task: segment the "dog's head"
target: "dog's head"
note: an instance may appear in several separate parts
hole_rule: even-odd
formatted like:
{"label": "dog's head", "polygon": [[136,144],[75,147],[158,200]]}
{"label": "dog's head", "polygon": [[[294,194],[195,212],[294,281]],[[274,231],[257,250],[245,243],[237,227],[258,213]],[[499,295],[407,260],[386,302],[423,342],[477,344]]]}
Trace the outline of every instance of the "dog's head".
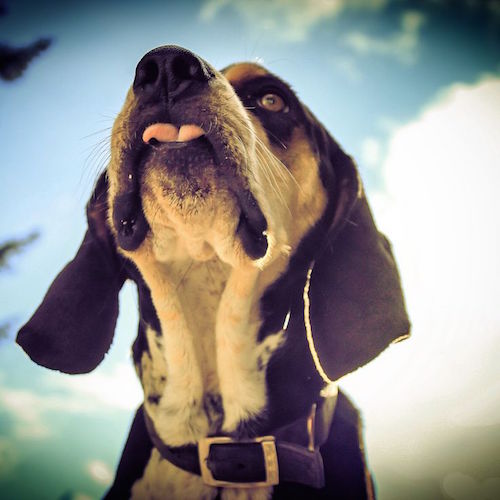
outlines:
{"label": "dog's head", "polygon": [[337,378],[374,358],[391,342],[407,334],[409,327],[396,266],[387,240],[375,228],[354,163],[301,102],[288,85],[259,65],[246,63],[232,65],[219,72],[190,51],[169,45],[147,53],[137,66],[135,79],[113,128],[110,165],[99,180],[88,206],[89,229],[75,259],[56,278],[38,310],[19,333],[18,342],[38,364],[70,373],[90,372],[103,358],[111,342],[118,311],[117,294],[125,278],[138,276],[130,264],[146,257],[161,263],[183,258],[195,261],[218,259],[229,269],[247,266],[256,267],[264,274],[260,300],[260,339],[280,329],[289,312],[288,338],[305,343],[306,332],[313,333],[317,358],[330,379]]}
{"label": "dog's head", "polygon": [[[328,146],[318,137],[313,118],[285,83],[256,64],[241,64],[228,67],[221,73],[193,54],[177,47],[163,47],[146,54],[138,65],[134,82],[122,111],[115,122],[109,176],[112,225],[119,247],[131,254],[149,238],[158,258],[167,260],[179,246],[194,260],[207,260],[215,256],[234,267],[252,261],[263,267],[289,248],[295,248],[305,232],[317,222],[327,205],[329,184],[335,185],[332,168],[319,169],[320,157]],[[351,189],[357,189],[356,179],[352,179]]]}

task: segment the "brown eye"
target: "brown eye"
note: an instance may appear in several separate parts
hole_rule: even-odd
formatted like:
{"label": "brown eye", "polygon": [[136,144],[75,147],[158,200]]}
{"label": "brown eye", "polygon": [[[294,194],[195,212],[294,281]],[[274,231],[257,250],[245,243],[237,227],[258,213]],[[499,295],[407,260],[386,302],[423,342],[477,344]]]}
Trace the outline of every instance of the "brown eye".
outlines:
{"label": "brown eye", "polygon": [[274,112],[288,112],[288,107],[285,102],[283,98],[277,94],[272,93],[268,93],[259,98],[258,103],[261,107],[269,111]]}

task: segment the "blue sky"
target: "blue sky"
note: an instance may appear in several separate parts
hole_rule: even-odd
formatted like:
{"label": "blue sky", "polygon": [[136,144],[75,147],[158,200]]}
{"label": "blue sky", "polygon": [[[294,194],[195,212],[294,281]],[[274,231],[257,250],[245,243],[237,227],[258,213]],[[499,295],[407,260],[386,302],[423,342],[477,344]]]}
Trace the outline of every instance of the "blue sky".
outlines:
{"label": "blue sky", "polygon": [[42,237],[0,274],[1,321],[12,321],[9,337],[0,341],[0,498],[99,498],[109,483],[141,392],[129,362],[129,349],[135,335],[137,317],[133,287],[127,285],[121,294],[121,312],[113,347],[102,365],[90,375],[70,377],[34,366],[13,342],[16,329],[30,316],[55,275],[77,249],[85,229],[84,207],[98,172],[105,168],[108,131],[131,83],[137,61],[153,46],[175,43],[191,49],[219,68],[236,61],[257,59],[292,84],[297,93],[357,161],[378,223],[394,242],[414,326],[413,339],[392,347],[375,361],[341,382],[364,412],[368,454],[381,498],[487,498],[491,492],[500,492],[500,384],[498,354],[500,348],[499,267],[500,243],[498,213],[500,138],[500,2],[296,0],[284,1],[203,0],[190,2],[31,2],[19,0],[7,4],[8,14],[0,19],[0,41],[23,45],[41,36],[53,36],[54,44],[29,67],[23,78],[11,83],[0,82],[0,130],[1,158],[0,241],[39,229]]}

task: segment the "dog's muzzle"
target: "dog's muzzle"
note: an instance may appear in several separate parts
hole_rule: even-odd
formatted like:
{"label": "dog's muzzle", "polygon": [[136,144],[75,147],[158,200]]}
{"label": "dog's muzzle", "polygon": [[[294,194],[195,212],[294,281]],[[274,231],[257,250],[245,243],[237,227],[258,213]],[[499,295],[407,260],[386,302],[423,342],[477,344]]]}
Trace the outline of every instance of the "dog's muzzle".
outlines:
{"label": "dog's muzzle", "polygon": [[[141,196],[141,164],[148,158],[156,158],[177,175],[192,182],[203,175],[203,164],[217,168],[219,175],[227,175],[228,188],[233,194],[240,213],[235,236],[239,238],[246,253],[253,260],[264,256],[269,245],[266,235],[267,221],[249,188],[229,169],[223,165],[228,156],[221,146],[225,139],[203,129],[196,109],[203,106],[203,96],[210,95],[209,82],[215,78],[220,78],[206,62],[187,50],[176,46],[166,46],[152,50],[143,57],[137,66],[132,89],[136,100],[136,108],[129,118],[133,139],[119,172],[119,190],[113,202],[113,221],[119,246],[125,250],[132,251],[138,248],[146,236],[149,226],[143,211]],[[188,111],[183,109],[189,101]],[[192,166],[198,162],[198,168]]]}
{"label": "dog's muzzle", "polygon": [[[213,74],[202,60],[187,50],[176,47],[165,46],[155,49],[146,54],[137,65],[133,88],[134,92],[142,106],[158,101],[167,103],[167,112],[172,99],[178,99],[184,93],[198,89],[209,81]],[[130,251],[138,248],[144,239],[149,228],[148,224],[143,213],[139,190],[139,179],[132,159],[122,168],[121,177],[122,191],[115,197],[113,209],[113,222],[117,235],[118,243],[122,249]]]}

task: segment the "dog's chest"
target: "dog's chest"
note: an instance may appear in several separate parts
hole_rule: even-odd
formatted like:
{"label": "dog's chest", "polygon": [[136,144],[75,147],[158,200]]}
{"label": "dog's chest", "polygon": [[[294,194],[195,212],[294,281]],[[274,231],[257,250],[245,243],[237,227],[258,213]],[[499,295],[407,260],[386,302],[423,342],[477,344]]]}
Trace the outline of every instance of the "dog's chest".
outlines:
{"label": "dog's chest", "polygon": [[169,373],[183,360],[178,358],[185,349],[182,344],[189,344],[193,346],[194,361],[200,374],[203,387],[205,409],[215,418],[214,411],[218,392],[218,378],[216,362],[216,350],[215,327],[217,311],[229,272],[227,268],[219,261],[214,259],[208,262],[185,261],[166,265],[164,271],[168,276],[168,280],[175,284],[175,291],[178,297],[187,326],[187,330],[183,332],[171,331],[176,326],[163,324],[159,331],[149,326],[146,330],[146,348],[138,360],[138,369],[145,394],[146,402],[152,406],[161,405],[162,394],[169,381]]}
{"label": "dog's chest", "polygon": [[[258,413],[266,404],[265,365],[269,356],[281,343],[282,333],[272,336],[264,343],[257,343],[257,332],[260,324],[254,308],[253,294],[242,293],[241,286],[245,287],[245,280],[230,275],[229,269],[216,260],[203,263],[193,262],[168,267],[169,279],[174,282],[177,295],[185,320],[186,329],[182,331],[182,322],[177,322],[172,311],[160,313],[161,332],[149,327],[145,331],[147,348],[143,351],[137,367],[145,392],[145,407],[159,436],[165,443],[176,446],[196,441],[209,434],[221,433],[221,429],[232,430],[239,422]],[[139,498],[151,496],[152,492],[161,492],[171,498],[187,498],[188,491],[192,498],[214,498],[217,491],[204,485],[200,477],[183,471],[162,458],[155,448],[142,477],[134,486],[133,497]],[[269,492],[267,488],[245,493],[245,498],[268,498]],[[241,498],[242,491],[228,490],[223,493],[224,498]],[[172,323],[167,324],[170,314]],[[158,297],[154,305],[158,308]]]}
{"label": "dog's chest", "polygon": [[[189,331],[192,336],[196,358],[201,374],[205,393],[217,392],[217,379],[215,330],[216,318],[219,305],[229,274],[229,269],[218,260],[212,260],[205,263],[192,262],[182,276],[177,289]],[[182,266],[181,273],[186,269]]]}
{"label": "dog's chest", "polygon": [[177,446],[196,442],[209,434],[235,431],[241,422],[259,416],[266,403],[265,372],[269,358],[282,342],[283,332],[270,335],[262,342],[258,342],[258,332],[261,324],[259,299],[270,278],[257,268],[231,268],[214,259],[206,262],[182,261],[156,265],[153,273],[150,268],[147,275],[152,301],[158,317],[159,331],[146,327],[146,348],[136,359],[138,372],[144,388],[146,410],[154,422],[160,436],[168,445]]}

